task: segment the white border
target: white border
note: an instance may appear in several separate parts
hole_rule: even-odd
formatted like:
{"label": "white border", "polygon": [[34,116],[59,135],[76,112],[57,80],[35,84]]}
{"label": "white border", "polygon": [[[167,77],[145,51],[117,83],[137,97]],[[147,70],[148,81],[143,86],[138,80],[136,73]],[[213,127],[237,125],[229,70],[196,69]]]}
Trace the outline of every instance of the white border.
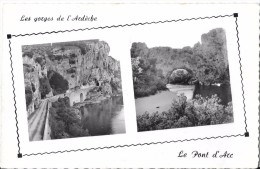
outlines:
{"label": "white border", "polygon": [[[234,124],[228,125],[222,125],[223,127],[222,129],[221,125],[215,126],[209,126],[192,128],[178,129],[171,130],[172,132],[167,131],[169,130],[142,133],[141,135],[134,132],[130,132],[127,131],[127,139],[123,138],[125,136],[121,135],[116,136],[116,137],[121,140],[114,140],[111,135],[111,139],[105,136],[107,143],[106,145],[109,145],[109,142],[116,146],[116,141],[122,143],[147,142],[147,140],[152,141],[162,140],[162,139],[166,138],[171,140],[172,139],[181,139],[181,137],[183,137],[188,134],[196,134],[197,137],[202,137],[206,134],[202,132],[204,132],[206,128],[211,128],[211,129],[210,133],[208,130],[208,134],[212,134],[211,132],[213,131],[217,133],[218,132],[225,130],[224,132],[228,132],[227,130],[230,126],[230,130],[234,130],[232,132],[233,135],[235,133],[237,128],[239,133],[237,134],[244,133],[244,123],[242,127],[241,124],[237,124],[238,128],[234,127],[236,126],[235,122]],[[3,115],[3,127],[2,129],[4,138],[3,141],[3,145],[5,145],[3,148],[3,152],[7,153],[5,157],[3,158],[4,164],[9,164],[4,166],[12,166],[15,164],[10,163],[10,160],[14,160],[23,166],[25,166],[25,164],[29,164],[27,160],[25,158],[21,158],[24,160],[18,162],[16,158],[18,157],[14,156],[14,153],[15,155],[17,151],[16,142],[16,133],[7,131],[16,131],[14,123],[14,115],[5,113]],[[190,146],[194,146],[197,145],[202,149],[203,145],[206,146],[210,149],[209,146],[211,142],[219,143],[217,146],[220,147],[220,142],[222,142],[220,138],[218,142],[214,140],[210,141],[206,141],[207,144],[205,145],[205,141],[194,142],[189,146],[191,142],[183,143],[175,143],[175,145],[172,144],[167,146],[166,145],[158,146],[157,145],[158,149],[157,148],[153,146],[143,146],[137,149],[135,148],[130,149],[126,148],[119,148],[114,151],[112,150],[108,150],[106,151],[102,150],[93,151],[87,151],[83,154],[87,156],[88,156],[89,152],[92,156],[98,157],[94,154],[98,153],[100,156],[100,153],[105,154],[107,153],[105,152],[113,152],[113,154],[117,154],[118,153],[123,156],[120,156],[120,159],[128,157],[129,159],[129,156],[125,156],[124,157],[123,152],[130,152],[131,150],[135,150],[139,152],[141,154],[136,154],[134,158],[136,163],[138,164],[142,164],[143,162],[136,160],[136,157],[140,157],[140,155],[144,153],[149,154],[149,152],[158,152],[162,155],[163,152],[159,149],[163,149],[167,147],[173,147],[178,148],[175,146],[181,145],[186,149],[190,149],[191,147]],[[25,145],[25,147],[21,146],[22,148],[22,153],[27,153],[24,151],[28,151],[28,153],[32,152],[36,152],[36,150],[42,150],[46,151],[54,148],[55,149],[60,150],[63,148],[69,149],[67,148],[72,147],[82,147],[87,144],[86,143],[87,140],[83,139],[84,140],[79,141],[79,139],[68,139],[56,142],[56,139],[54,142],[53,140],[40,143],[31,144],[26,146],[26,142],[21,142],[21,144]],[[124,70],[122,70],[123,85],[124,93],[124,102],[126,107],[128,104],[128,110],[125,106],[125,110],[127,109],[131,115],[129,115],[130,119],[127,119],[127,123],[130,123],[134,121],[130,117],[135,117],[135,113],[134,116],[132,111],[129,111],[135,107],[132,107],[134,103],[132,99],[133,99],[133,94],[132,89],[129,84],[131,77],[131,73],[128,71],[131,71],[131,67],[130,63],[132,62],[127,62],[127,57],[123,56],[125,60],[122,62],[126,62]],[[13,56],[15,59],[14,64],[15,72],[15,85],[23,84],[22,76],[22,72],[20,71],[21,65],[19,60],[20,54],[18,50],[21,47],[19,46],[23,43],[16,41],[13,37],[12,41],[12,45],[14,45],[12,48],[15,50],[13,54]],[[4,34],[10,33],[11,32],[12,34],[21,33],[36,32],[31,30],[30,25],[27,26],[28,30],[22,29],[20,30],[16,29],[18,24],[11,22],[14,20],[13,16],[7,14],[9,14],[9,12],[15,11],[11,7],[9,10],[4,12],[5,16],[10,16],[9,18],[10,22],[6,20],[7,18],[8,17],[4,17],[5,19],[4,23],[9,23],[4,25]],[[243,25],[239,23],[240,28],[242,27],[240,34],[241,39],[241,46],[246,46],[249,48],[245,48],[247,49],[252,49],[244,43],[246,43],[250,42],[245,35],[245,27],[244,22],[245,24],[247,18],[245,13],[243,13],[243,10],[236,8],[238,12],[239,11],[241,11],[242,15],[241,16],[239,12],[239,17],[238,19],[243,21]],[[215,7],[213,7],[208,9],[208,11],[204,11],[200,13],[199,12],[194,15],[199,16],[211,16],[217,13],[220,14],[227,14],[228,10],[231,15],[234,11],[229,8],[229,10],[228,9],[223,7],[222,9]],[[22,108],[21,104],[24,99],[24,95],[22,91],[23,91],[21,85],[19,90],[18,88],[17,96],[17,100],[19,103],[18,111],[21,112]],[[56,34],[53,38],[52,35],[48,35],[48,38],[53,39],[57,39],[58,36],[59,41],[66,41],[66,39],[72,40],[72,37],[73,36],[65,35],[66,34],[60,35]],[[251,71],[248,71],[250,66],[246,63],[244,64],[243,64],[246,68],[243,75],[245,74],[244,78],[245,78],[246,83],[247,87],[247,92],[251,92],[248,87],[248,75],[252,73]],[[6,96],[8,99],[10,104],[5,104],[7,105],[3,108],[4,112],[13,112],[12,109],[13,108],[12,101],[13,103],[12,97]],[[173,12],[172,17],[170,13],[169,16],[172,18],[188,18],[186,17],[189,16],[196,17],[191,14],[185,13],[184,11],[184,14],[174,15],[181,11],[175,11],[177,12]],[[237,96],[242,97],[239,93],[238,89],[241,89],[240,83],[234,83],[232,82],[232,94],[234,95],[234,85],[237,92],[236,92],[235,96]],[[21,125],[23,126],[19,127],[21,130],[25,127],[26,130],[27,128],[27,122],[20,122],[20,121],[24,119],[21,114],[18,114],[19,121],[19,126]],[[67,164],[69,163],[65,162],[68,157],[75,155],[75,153],[63,153],[65,154],[56,155],[57,156],[67,157],[66,158],[62,160]],[[40,26],[36,29],[40,31],[45,30],[53,30],[49,27],[45,25],[39,26]],[[239,111],[243,111],[240,108],[242,105],[239,98],[235,97],[238,101],[236,106]],[[58,157],[55,158],[55,155],[51,155],[48,157],[41,156],[40,158],[49,159],[47,160],[52,161],[50,158],[52,158],[57,159]],[[84,38],[80,34],[76,35],[78,33],[75,33],[75,38],[74,36],[75,40],[83,39]],[[155,18],[149,18],[148,16],[148,19],[142,18],[136,22],[140,22],[140,20],[146,21],[150,21]],[[238,141],[241,139],[237,139],[227,138],[232,141],[236,140],[238,145],[244,145]],[[7,71],[8,75],[6,78],[4,75],[4,79],[9,81],[10,83],[10,75],[9,71]],[[230,49],[235,51],[235,47],[236,43],[232,44],[231,43],[232,49],[228,48],[230,54]],[[39,36],[39,40],[35,40],[38,42],[42,42],[48,39],[44,39]],[[33,39],[30,39],[31,37],[27,39],[26,40],[19,37],[18,39],[24,40],[28,42],[28,41],[33,42]],[[4,54],[5,56],[9,56],[8,51],[8,49],[4,49]],[[234,64],[233,69],[236,71],[239,69],[237,64]],[[7,85],[7,86],[4,84],[5,89],[9,89],[6,91],[10,91],[11,86]],[[256,110],[251,107],[249,102],[247,109],[252,110]],[[91,142],[92,146],[96,145],[100,146],[101,145],[97,142],[95,143]],[[165,16],[157,17],[156,16],[156,20],[160,20],[161,18],[165,18]],[[243,47],[242,52],[246,53],[250,53]],[[125,98],[126,100],[125,94],[129,100],[129,101],[126,106]],[[84,152],[78,152],[76,157],[79,157]],[[129,18],[129,19],[126,23],[132,23],[133,19]],[[6,39],[4,42],[4,46],[8,46],[8,42]],[[29,137],[24,137],[24,132],[21,131],[23,135],[23,141]],[[235,71],[235,75],[231,73],[231,78],[237,76],[237,75]],[[176,165],[174,166],[184,166],[180,163],[175,163]],[[210,166],[210,163],[204,163],[203,166]],[[37,157],[33,157],[28,159],[31,161],[30,159],[35,159],[39,158],[39,156]],[[153,161],[149,160],[151,165],[156,166],[151,164],[156,164]],[[239,151],[246,152],[244,151],[243,151],[243,147],[240,147]],[[114,166],[109,162],[105,160],[107,164],[110,164],[110,166]],[[112,25],[110,24],[102,23],[104,24],[100,24],[104,26],[107,25]],[[84,27],[80,24],[77,24],[79,28]],[[5,70],[9,70],[10,65],[6,65],[7,69]],[[121,164],[122,165],[124,160],[120,160],[119,164]],[[245,54],[243,54],[241,59],[245,59]],[[231,81],[238,82],[235,77],[232,81],[231,79]],[[196,10],[200,9],[195,7],[196,8],[191,8],[196,11]],[[124,71],[128,75],[126,76],[123,75]],[[161,9],[163,9],[167,10],[169,8],[165,7]],[[58,30],[60,30],[55,27],[55,25],[53,29]],[[246,36],[252,37],[250,33]],[[170,159],[165,156],[161,156],[164,157],[168,160]],[[98,160],[92,159],[93,161],[98,162]],[[12,139],[8,141],[7,137],[8,138],[12,138]],[[226,143],[228,144],[227,139],[222,140],[226,140],[225,144]],[[97,139],[95,139],[89,138],[93,141]],[[76,165],[79,166],[83,166],[81,162],[80,165]],[[225,166],[231,166],[229,163]],[[159,158],[162,163],[163,159]],[[215,12],[211,12],[214,8]],[[250,137],[251,135],[251,131],[253,130],[249,130],[250,132]],[[152,159],[154,157],[150,156],[148,156]],[[129,164],[129,160],[125,163]],[[193,161],[193,165],[197,163]],[[168,162],[164,164],[172,164]],[[184,10],[189,11],[189,8]],[[104,140],[100,139],[99,140],[104,142]],[[201,13],[203,13],[206,15],[201,15]],[[185,166],[190,166],[187,164],[185,164]],[[119,10],[122,12],[124,9]],[[70,28],[68,25],[65,27]],[[89,163],[93,166],[92,162]],[[66,7],[62,8],[66,10]],[[203,6],[202,9],[206,9]],[[129,40],[128,43],[132,43]],[[250,67],[254,69],[256,68],[254,67]],[[17,81],[17,78],[21,80]],[[251,123],[251,127],[253,124],[255,123]],[[179,131],[180,135],[177,135]],[[171,157],[175,159],[177,157]],[[142,160],[146,161],[146,158]],[[33,161],[32,164],[36,164]],[[55,165],[58,166],[63,166],[61,165]],[[132,131],[133,128],[130,128],[131,130]],[[167,152],[166,149],[164,152]],[[250,11],[246,11],[246,13],[248,12]],[[77,35],[78,37],[77,39],[76,37]],[[128,85],[124,85],[124,83],[126,84]],[[6,101],[3,103],[7,103]],[[43,166],[47,166],[49,165],[45,165]],[[144,166],[148,166],[150,165],[146,165]],[[18,87],[19,89],[19,86],[15,86]],[[253,90],[252,86],[251,89]],[[38,7],[37,10],[39,10]],[[122,20],[121,23],[123,22],[124,23]],[[40,164],[42,164],[41,161]],[[151,15],[151,10],[150,13]],[[207,15],[210,14],[212,15]],[[252,25],[254,24],[249,24]],[[65,37],[60,37],[63,36]],[[253,96],[255,95],[250,95]],[[89,146],[91,145],[86,145]],[[145,148],[148,147],[150,148]],[[64,155],[67,154],[69,155]],[[235,161],[238,162],[240,161]],[[50,163],[53,164],[55,163]],[[74,165],[69,165],[72,166]],[[199,165],[194,165],[197,166]],[[233,97],[234,100],[234,96]]]}
{"label": "white border", "polygon": [[[215,18],[203,20],[177,22],[160,24],[121,28],[116,28],[108,29],[60,33],[54,34],[36,35],[21,37],[13,37],[11,40],[12,55],[16,58],[13,61],[17,105],[18,123],[21,145],[21,153],[26,154],[81,149],[113,146],[133,144],[144,143],[191,139],[210,137],[225,136],[241,134],[245,133],[244,124],[244,117],[242,97],[242,90],[240,74],[235,72],[240,72],[239,67],[238,47],[237,43],[235,19],[234,17],[226,17],[224,18]],[[145,39],[152,33],[154,28],[156,32],[162,32],[166,35],[172,33],[165,31],[165,27],[174,28],[178,30],[185,29],[184,27],[189,26],[197,27],[199,28],[205,24],[204,26],[211,24],[215,25],[217,23],[222,24],[218,26],[225,28],[227,37],[228,56],[230,65],[230,72],[232,92],[234,117],[234,123],[228,124],[196,127],[173,129],[136,133],[136,120],[133,120],[134,111],[135,112],[132,98],[133,94],[132,88],[126,86],[131,83],[131,72],[127,72],[126,67],[129,67],[129,60],[130,56],[129,41],[133,42],[136,37]],[[117,48],[118,54],[125,57],[119,57],[121,62],[122,76],[125,121],[126,121],[126,134],[93,137],[89,137],[68,139],[31,142],[28,141],[27,122],[27,113],[25,110],[25,100],[23,80],[22,63],[22,57],[21,48],[22,45],[35,44],[40,44],[54,42],[72,41],[77,40],[85,40],[81,37],[88,37],[88,39],[98,39],[103,40],[109,43],[107,39],[113,39],[118,42],[120,42],[120,48]],[[154,38],[157,42],[161,36],[165,41],[174,39],[162,35],[158,36],[154,35]],[[118,46],[110,46],[111,50],[116,47]],[[104,143],[104,137],[106,141]],[[150,32],[146,34],[145,32]]]}

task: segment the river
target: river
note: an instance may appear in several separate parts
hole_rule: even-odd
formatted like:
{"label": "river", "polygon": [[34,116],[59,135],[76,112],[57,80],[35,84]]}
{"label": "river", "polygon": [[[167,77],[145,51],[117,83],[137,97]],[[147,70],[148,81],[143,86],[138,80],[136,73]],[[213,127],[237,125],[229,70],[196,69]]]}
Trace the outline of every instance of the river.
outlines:
{"label": "river", "polygon": [[193,95],[193,99],[194,98],[196,94],[200,94],[203,97],[210,97],[215,94],[217,94],[217,95],[221,100],[220,104],[227,105],[228,103],[228,102],[232,101],[232,98],[230,85],[224,84],[225,85],[217,86],[210,85],[212,86],[210,86],[196,85],[195,90]]}
{"label": "river", "polygon": [[122,96],[115,96],[108,99],[104,100],[99,103],[91,104],[87,104],[81,108],[82,117],[83,129],[88,129],[89,132],[91,136],[105,135],[116,134],[125,133],[125,122],[124,113],[123,100]]}
{"label": "river", "polygon": [[214,94],[217,94],[218,96],[221,100],[221,104],[225,105],[232,100],[231,94],[231,90],[229,85],[214,86],[190,85],[174,85],[168,84],[167,87],[170,90],[164,91],[162,91],[154,95],[149,96],[135,99],[136,112],[138,116],[146,112],[151,113],[158,111],[159,112],[167,111],[171,108],[172,100],[178,98],[176,97],[182,93],[188,98],[186,99],[191,99],[195,97],[196,94],[200,94],[204,97],[210,97]]}

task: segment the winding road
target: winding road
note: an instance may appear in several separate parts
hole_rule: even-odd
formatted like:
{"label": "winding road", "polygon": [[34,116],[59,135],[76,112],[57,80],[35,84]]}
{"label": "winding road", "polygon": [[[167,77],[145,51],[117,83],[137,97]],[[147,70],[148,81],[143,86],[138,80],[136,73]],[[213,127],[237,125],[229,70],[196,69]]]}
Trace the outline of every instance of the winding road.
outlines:
{"label": "winding road", "polygon": [[[64,98],[66,95],[66,93],[62,93],[64,94],[61,94],[46,98],[41,100],[41,102],[38,109],[37,109],[32,113],[28,116],[28,122],[29,140],[32,141],[36,141],[50,139],[50,135],[51,131],[50,132],[50,127],[47,120],[48,120],[48,115],[49,107],[51,106],[52,102],[54,102],[58,100],[58,98]],[[89,89],[94,87],[90,85]]]}
{"label": "winding road", "polygon": [[28,119],[29,139],[30,141],[34,141],[43,140],[44,129],[45,125],[48,108],[48,99],[45,99],[44,101],[43,99],[38,109],[30,115]]}

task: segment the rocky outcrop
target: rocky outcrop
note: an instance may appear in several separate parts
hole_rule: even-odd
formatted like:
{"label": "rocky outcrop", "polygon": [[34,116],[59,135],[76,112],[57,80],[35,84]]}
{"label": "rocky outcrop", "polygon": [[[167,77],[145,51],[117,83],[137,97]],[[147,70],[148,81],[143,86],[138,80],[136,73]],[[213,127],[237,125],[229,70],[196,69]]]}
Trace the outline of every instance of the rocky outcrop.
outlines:
{"label": "rocky outcrop", "polygon": [[214,54],[214,56],[210,56],[208,57],[209,61],[216,63],[222,64],[223,68],[226,68],[228,64],[227,50],[226,39],[226,35],[224,29],[220,28],[216,28],[216,29],[211,30],[207,33],[203,34],[201,37],[201,45],[204,51],[208,54]]}
{"label": "rocky outcrop", "polygon": [[206,76],[210,76],[208,72],[211,72],[215,71],[217,72],[213,74],[218,74],[212,78],[213,83],[223,83],[219,81],[214,82],[213,78],[214,79],[220,79],[222,75],[229,74],[229,72],[226,72],[228,67],[227,47],[226,42],[226,35],[224,29],[220,28],[219,28],[211,30],[207,33],[202,35],[201,38],[201,44],[199,48],[204,51],[204,55],[203,59],[206,59],[207,63],[210,63],[209,66],[205,67],[204,70]]}
{"label": "rocky outcrop", "polygon": [[[26,104],[29,114],[35,110],[35,108],[38,108],[40,99],[41,99],[40,84],[40,79],[44,78],[42,77],[47,77],[47,72],[46,67],[42,67],[39,63],[35,62],[35,57],[36,58],[39,56],[37,55],[34,57],[32,52],[24,52],[23,55],[23,63],[24,79],[24,83],[26,91]],[[52,96],[52,92],[51,91],[47,94],[50,96]],[[31,97],[27,95],[27,93],[31,93],[32,96]]]}
{"label": "rocky outcrop", "polygon": [[[208,85],[216,83],[223,83],[223,81],[229,81],[229,76],[227,51],[226,36],[224,28],[217,28],[213,29],[206,33],[201,35],[201,42],[196,43],[193,47],[187,46],[180,49],[176,49],[169,47],[158,47],[148,48],[145,43],[135,42],[132,44],[131,53],[131,59],[133,71],[133,76],[134,82],[138,83],[138,77],[143,70],[146,70],[148,76],[150,76],[151,72],[156,72],[159,77],[163,76],[167,79],[171,75],[173,70],[179,69],[183,69],[188,70],[192,75],[191,81],[189,83],[199,82],[202,84]],[[174,82],[177,77],[173,74],[170,80]],[[141,76],[141,81],[143,78]]]}
{"label": "rocky outcrop", "polygon": [[[40,88],[40,79],[45,78],[50,79],[54,72],[62,76],[68,83],[68,90],[72,91],[78,88],[82,88],[93,85],[102,87],[104,92],[110,95],[113,95],[111,82],[115,83],[119,92],[121,89],[121,82],[120,63],[109,55],[110,47],[106,42],[97,40],[88,40],[84,41],[69,42],[24,46],[22,47],[23,57],[24,72],[25,86],[30,88],[33,92],[33,85],[35,89],[33,93],[32,104],[37,100],[44,99],[41,97],[49,97],[53,95],[53,84],[49,83],[52,88],[49,93],[42,95]],[[46,83],[48,87],[47,81]]]}

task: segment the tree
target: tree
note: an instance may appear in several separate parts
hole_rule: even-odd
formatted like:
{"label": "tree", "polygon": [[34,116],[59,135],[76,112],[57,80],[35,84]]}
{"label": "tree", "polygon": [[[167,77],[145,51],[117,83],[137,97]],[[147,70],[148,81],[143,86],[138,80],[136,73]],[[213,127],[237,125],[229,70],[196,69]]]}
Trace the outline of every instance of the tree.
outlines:
{"label": "tree", "polygon": [[31,88],[28,86],[26,86],[25,89],[26,105],[27,108],[32,101],[33,95]]}
{"label": "tree", "polygon": [[158,90],[165,90],[166,88],[166,80],[163,75],[161,69],[157,69],[156,66],[157,59],[155,58],[146,59],[145,57],[147,57],[148,51],[144,52],[144,51],[148,49],[146,45],[143,43],[133,43],[132,46],[131,51],[131,55],[137,55],[131,58],[133,76],[134,90],[135,98],[147,96],[155,94]]}
{"label": "tree", "polygon": [[40,83],[40,87],[39,90],[41,94],[41,97],[42,99],[46,97],[46,96],[51,90],[51,89],[48,78],[46,77],[41,78],[39,79]]}
{"label": "tree", "polygon": [[201,40],[202,38],[202,44],[199,46],[195,46],[201,49],[197,50],[200,54],[196,53],[199,57],[198,60],[202,59],[200,60],[203,62],[197,62],[199,63],[197,67],[199,68],[199,72],[198,77],[203,83],[210,84],[218,82],[220,82],[222,74],[226,72],[225,71],[228,65],[227,62],[226,38],[224,29],[220,28],[219,28],[211,30],[207,33],[202,35]]}
{"label": "tree", "polygon": [[75,112],[75,108],[71,108],[69,104],[69,99],[70,98],[67,97],[63,98],[59,98],[58,101],[52,103],[52,107],[50,109],[50,123],[52,134],[51,132],[51,137],[54,139],[65,138],[72,137],[76,137],[89,136],[89,133],[85,130],[84,130],[80,120],[77,116]]}
{"label": "tree", "polygon": [[53,91],[54,95],[58,94],[65,93],[68,88],[69,88],[68,81],[61,76],[58,72],[52,70],[48,71],[48,76],[51,88],[55,91]]}
{"label": "tree", "polygon": [[175,128],[196,126],[200,126],[217,124],[221,124],[233,122],[233,109],[231,101],[225,106],[220,103],[220,99],[215,94],[210,98],[205,98],[198,95],[193,99],[188,101],[186,97],[182,94],[177,98],[173,100],[170,110],[160,113],[156,112],[150,113],[147,112],[141,115],[137,115],[137,121],[138,131],[145,131],[154,130]]}
{"label": "tree", "polygon": [[141,43],[139,42],[137,43],[132,43],[131,52],[131,58],[142,57],[146,57],[148,53],[148,48],[146,44],[145,43]]}

